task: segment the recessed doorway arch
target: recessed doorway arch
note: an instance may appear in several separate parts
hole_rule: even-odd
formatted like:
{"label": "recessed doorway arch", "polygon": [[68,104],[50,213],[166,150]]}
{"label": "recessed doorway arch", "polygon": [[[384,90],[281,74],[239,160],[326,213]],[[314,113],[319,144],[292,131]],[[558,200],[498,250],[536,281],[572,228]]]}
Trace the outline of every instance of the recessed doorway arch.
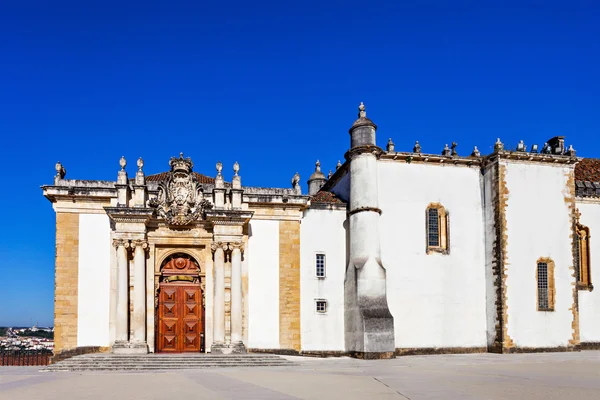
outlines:
{"label": "recessed doorway arch", "polygon": [[172,253],[163,259],[161,264],[157,295],[158,299],[156,314],[156,351],[168,353],[197,352],[204,351],[204,340],[205,322],[204,302],[201,278],[201,270],[200,263],[191,255],[182,251]]}

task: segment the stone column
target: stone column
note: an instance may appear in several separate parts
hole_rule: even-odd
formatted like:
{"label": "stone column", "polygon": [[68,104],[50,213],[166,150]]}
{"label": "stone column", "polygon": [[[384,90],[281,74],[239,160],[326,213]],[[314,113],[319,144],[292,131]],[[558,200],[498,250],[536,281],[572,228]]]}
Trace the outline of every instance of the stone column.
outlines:
{"label": "stone column", "polygon": [[128,342],[128,289],[128,269],[127,250],[129,247],[129,242],[125,240],[115,239],[113,243],[117,253],[117,270],[116,305],[116,327],[115,344],[122,344]]}
{"label": "stone column", "polygon": [[148,244],[146,240],[135,240],[131,242],[134,249],[134,255],[133,310],[131,321],[133,333],[132,346],[138,348],[147,350],[146,335],[146,252],[148,248]]}
{"label": "stone column", "polygon": [[213,315],[213,343],[211,349],[212,353],[221,353],[224,346],[225,338],[225,254],[224,252],[227,248],[227,244],[220,242],[214,242],[211,247],[214,252],[214,292]]}
{"label": "stone column", "polygon": [[231,343],[233,352],[246,352],[242,340],[242,284],[241,267],[243,244],[242,242],[232,242],[229,247],[232,251],[231,260],[231,265],[232,269],[231,276]]}

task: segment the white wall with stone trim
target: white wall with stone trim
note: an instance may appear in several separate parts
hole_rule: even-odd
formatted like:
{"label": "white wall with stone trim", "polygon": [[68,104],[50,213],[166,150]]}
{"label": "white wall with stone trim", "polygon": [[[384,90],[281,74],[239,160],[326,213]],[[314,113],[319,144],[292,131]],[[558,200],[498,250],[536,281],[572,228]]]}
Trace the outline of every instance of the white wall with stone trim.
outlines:
{"label": "white wall with stone trim", "polygon": [[[507,235],[506,255],[507,275],[506,280],[508,324],[508,334],[516,346],[522,348],[534,348],[567,346],[572,336],[572,306],[573,260],[571,235],[572,225],[569,205],[565,198],[571,196],[567,185],[569,172],[572,166],[558,166],[550,164],[539,164],[502,160],[501,164],[507,166],[505,179],[508,192],[508,199],[506,211]],[[542,257],[551,258],[555,264],[554,272],[556,293],[555,298],[555,310],[551,312],[537,311],[537,260]]]}
{"label": "white wall with stone trim", "polygon": [[580,223],[590,229],[590,251],[591,273],[591,282],[595,287],[594,291],[580,290],[579,293],[580,338],[581,342],[591,342],[596,343],[600,342],[600,200],[596,199],[591,201],[578,199],[577,206],[581,214]]}
{"label": "white wall with stone trim", "polygon": [[[345,226],[346,210],[306,209],[302,220],[300,236],[301,240],[301,268],[300,272],[301,280],[300,288],[301,292],[301,351],[345,351],[344,326],[344,282],[346,266],[346,231]],[[325,254],[326,259],[325,270],[325,278],[317,278],[316,273],[316,257],[318,253]],[[323,298],[328,304],[326,313],[317,313],[315,301]]]}
{"label": "white wall with stone trim", "polygon": [[248,348],[267,349],[279,349],[279,221],[273,220],[250,220],[249,227],[248,245],[245,252],[248,262]]}
{"label": "white wall with stone trim", "polygon": [[485,238],[485,257],[486,303],[487,327],[487,345],[492,346],[495,342],[497,333],[496,328],[498,321],[496,276],[494,272],[495,261],[494,257],[496,241],[495,210],[495,206],[494,202],[498,193],[498,189],[496,180],[497,172],[497,165],[490,165],[485,171],[482,177],[483,193],[484,226]]}
{"label": "white wall with stone trim", "polygon": [[[461,166],[424,164],[382,160],[378,162],[379,204],[383,212],[380,220],[382,261],[387,273],[387,297],[390,310],[394,317],[396,348],[426,348],[453,347],[470,348],[486,346],[486,290],[484,222],[481,176],[480,169]],[[426,207],[433,202],[442,203],[449,215],[450,253],[446,255],[436,253],[426,254]]]}
{"label": "white wall with stone trim", "polygon": [[78,285],[77,346],[109,346],[110,342],[109,325],[110,290],[110,258],[111,254],[110,225],[108,216],[104,214],[79,214],[79,264]]}

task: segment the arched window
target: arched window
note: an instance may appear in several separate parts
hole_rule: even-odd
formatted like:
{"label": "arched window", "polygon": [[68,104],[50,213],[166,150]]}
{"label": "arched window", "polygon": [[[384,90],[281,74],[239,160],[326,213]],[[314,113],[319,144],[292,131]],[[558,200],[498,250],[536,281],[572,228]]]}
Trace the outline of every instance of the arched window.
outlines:
{"label": "arched window", "polygon": [[578,289],[591,290],[594,288],[591,282],[590,241],[590,232],[588,227],[584,226],[579,222],[580,214],[577,209],[576,215],[574,241],[575,249],[574,248],[575,260],[575,266],[574,266]]}
{"label": "arched window", "polygon": [[537,262],[537,307],[538,311],[554,311],[555,297],[554,268],[554,261],[549,258],[540,258]]}
{"label": "arched window", "polygon": [[431,203],[426,210],[426,250],[427,254],[434,252],[445,254],[449,254],[449,223],[448,214],[443,206],[439,203]]}

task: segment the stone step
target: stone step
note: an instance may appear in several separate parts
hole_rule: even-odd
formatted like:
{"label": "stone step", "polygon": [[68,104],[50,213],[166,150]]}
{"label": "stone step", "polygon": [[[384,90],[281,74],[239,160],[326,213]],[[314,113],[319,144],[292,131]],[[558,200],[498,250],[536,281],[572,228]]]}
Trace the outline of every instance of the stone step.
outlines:
{"label": "stone step", "polygon": [[41,371],[93,371],[108,370],[112,371],[123,370],[141,371],[146,370],[199,369],[233,367],[258,367],[281,366],[292,366],[296,363],[275,355],[205,355],[201,354],[187,355],[124,355],[97,354],[76,356],[46,367]]}

